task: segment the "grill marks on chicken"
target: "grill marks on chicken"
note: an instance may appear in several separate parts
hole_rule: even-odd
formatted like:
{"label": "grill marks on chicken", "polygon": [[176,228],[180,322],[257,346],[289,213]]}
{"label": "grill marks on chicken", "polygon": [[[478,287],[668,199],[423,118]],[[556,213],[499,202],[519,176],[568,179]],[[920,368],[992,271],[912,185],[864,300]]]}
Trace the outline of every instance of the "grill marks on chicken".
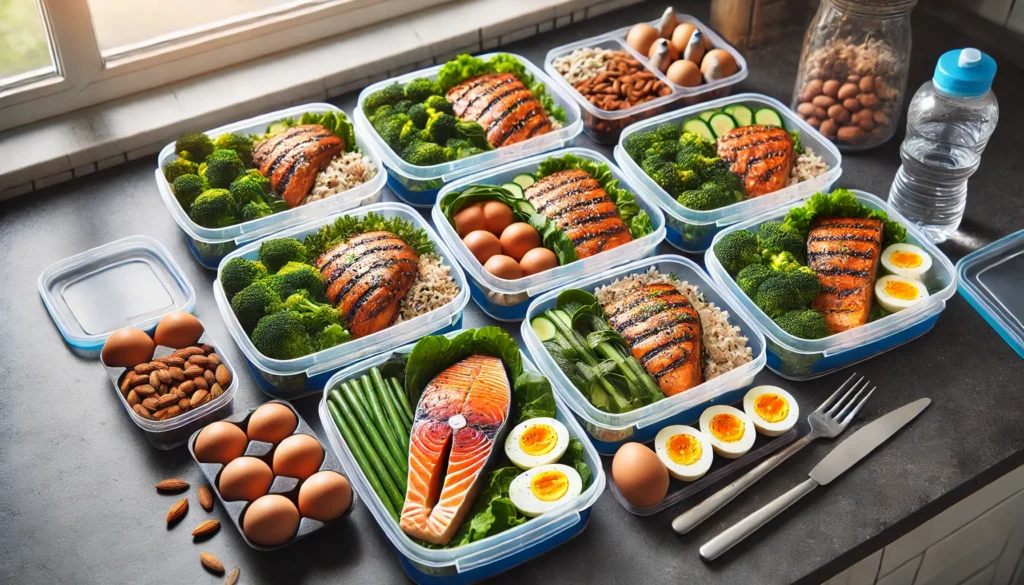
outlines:
{"label": "grill marks on chicken", "polygon": [[812,303],[812,309],[819,311],[823,316],[830,332],[837,333],[863,325],[868,321],[873,295],[873,287],[879,262],[883,235],[883,222],[875,219],[845,218],[832,218],[815,221],[809,233],[807,243],[808,265],[817,275],[823,290]]}
{"label": "grill marks on chicken", "polygon": [[794,160],[793,137],[782,128],[762,125],[751,125],[736,128],[719,137],[717,143],[718,156],[729,163],[731,172],[743,178],[747,196],[751,198],[771,193],[784,188],[787,184]]}
{"label": "grill marks on chicken", "polygon": [[317,177],[344,148],[344,141],[322,126],[318,125],[303,125],[290,128],[272,136],[256,144],[253,151],[253,162],[262,174],[270,179],[271,188],[291,207],[299,206],[313,188]]}
{"label": "grill marks on chicken", "polygon": [[511,145],[553,131],[546,111],[530,90],[511,73],[483,75],[469,79],[451,88],[445,98],[454,105],[454,113],[460,119],[478,122],[484,129],[489,143],[495,147]]}

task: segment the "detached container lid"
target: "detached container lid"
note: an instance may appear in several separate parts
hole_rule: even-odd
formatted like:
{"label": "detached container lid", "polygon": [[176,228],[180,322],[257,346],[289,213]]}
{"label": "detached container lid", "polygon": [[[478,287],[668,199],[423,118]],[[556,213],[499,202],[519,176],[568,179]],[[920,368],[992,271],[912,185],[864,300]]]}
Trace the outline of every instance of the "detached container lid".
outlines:
{"label": "detached container lid", "polygon": [[957,264],[959,292],[1020,356],[1024,359],[1024,297],[1019,293],[1024,284],[1024,229],[997,241],[964,257]]}
{"label": "detached container lid", "polygon": [[75,348],[98,351],[112,332],[123,327],[133,327],[144,330],[152,329],[163,315],[179,310],[190,312],[194,309],[196,297],[194,289],[184,276],[179,266],[164,246],[150,237],[137,235],[117,240],[54,263],[42,272],[38,282],[39,293],[51,316],[67,343]]}

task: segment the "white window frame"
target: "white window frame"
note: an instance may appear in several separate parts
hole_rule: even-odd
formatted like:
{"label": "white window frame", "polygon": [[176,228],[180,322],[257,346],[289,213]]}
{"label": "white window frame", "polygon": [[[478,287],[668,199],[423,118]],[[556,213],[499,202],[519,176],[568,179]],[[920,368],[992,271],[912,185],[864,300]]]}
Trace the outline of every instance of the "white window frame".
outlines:
{"label": "white window frame", "polygon": [[143,91],[396,18],[453,0],[297,0],[287,5],[156,38],[104,59],[98,45],[87,0],[38,0],[41,4],[44,25],[49,35],[55,74],[0,88],[0,131]]}

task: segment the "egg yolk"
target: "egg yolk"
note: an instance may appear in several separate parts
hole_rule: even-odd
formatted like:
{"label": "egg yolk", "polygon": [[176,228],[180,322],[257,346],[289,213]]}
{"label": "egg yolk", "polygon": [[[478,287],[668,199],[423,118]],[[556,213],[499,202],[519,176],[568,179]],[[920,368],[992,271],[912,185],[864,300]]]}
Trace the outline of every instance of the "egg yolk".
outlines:
{"label": "egg yolk", "polygon": [[754,401],[754,410],[758,417],[767,422],[774,423],[782,421],[788,416],[789,410],[789,403],[782,397],[773,393],[765,393],[757,397]]}
{"label": "egg yolk", "polygon": [[680,465],[691,465],[697,462],[701,458],[703,450],[701,443],[697,438],[689,434],[678,434],[670,437],[666,444],[667,454],[672,461]]}
{"label": "egg yolk", "polygon": [[894,298],[902,300],[912,300],[918,297],[918,292],[917,287],[910,283],[905,281],[891,280],[884,285],[884,290],[887,295]]}
{"label": "egg yolk", "polygon": [[895,251],[890,257],[891,264],[901,268],[918,268],[922,263],[922,258],[917,254],[909,252],[905,252]]}
{"label": "egg yolk", "polygon": [[724,442],[730,443],[738,441],[744,436],[744,423],[739,418],[732,414],[722,413],[712,417],[709,426],[711,432],[715,437]]}
{"label": "egg yolk", "polygon": [[538,456],[546,454],[552,451],[556,446],[558,439],[557,431],[552,426],[544,424],[538,424],[529,427],[522,433],[519,439],[519,445],[523,452],[532,456]]}
{"label": "egg yolk", "polygon": [[535,497],[544,502],[550,502],[560,500],[568,491],[569,483],[568,478],[563,472],[555,470],[551,470],[536,474],[531,481],[530,486],[531,491]]}

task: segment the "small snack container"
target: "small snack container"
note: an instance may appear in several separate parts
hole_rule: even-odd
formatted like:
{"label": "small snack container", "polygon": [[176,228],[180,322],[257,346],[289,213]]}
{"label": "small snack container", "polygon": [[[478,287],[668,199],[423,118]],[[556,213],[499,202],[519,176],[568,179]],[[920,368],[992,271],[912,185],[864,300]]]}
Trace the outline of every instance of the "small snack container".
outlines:
{"label": "small snack container", "polygon": [[1024,283],[1024,229],[1005,237],[966,256],[957,263],[957,281],[960,293],[968,302],[1020,357],[1024,358],[1024,308],[1020,291]]}
{"label": "small snack container", "polygon": [[[933,262],[923,281],[929,292],[928,298],[911,307],[878,320],[822,339],[811,340],[798,338],[784,331],[743,293],[715,256],[713,246],[705,253],[705,263],[713,279],[729,296],[732,302],[744,308],[753,318],[755,327],[764,334],[767,341],[767,366],[782,377],[793,380],[813,379],[871,358],[922,335],[934,326],[949,299],[956,291],[956,270],[945,255],[913,224],[878,197],[859,190],[850,190],[860,203],[885,212],[891,220],[897,221],[907,229],[907,242],[919,246],[931,256]],[[781,221],[790,209],[806,203],[802,200],[731,226],[717,235],[714,242],[737,230],[756,231],[761,224],[768,221]]]}
{"label": "small snack container", "polygon": [[[715,404],[732,404],[742,399],[744,391],[752,384],[755,376],[765,366],[765,341],[747,311],[738,305],[691,260],[676,255],[662,255],[638,260],[579,280],[541,295],[531,303],[521,327],[522,338],[541,373],[550,379],[556,394],[570,409],[583,427],[594,446],[603,455],[613,455],[626,441],[650,442],[663,427],[674,424],[686,424],[697,419],[704,409]],[[597,408],[576,388],[556,363],[531,326],[532,319],[555,306],[558,295],[566,288],[578,288],[589,292],[629,275],[647,272],[652,267],[662,274],[671,274],[699,288],[705,299],[728,312],[730,324],[739,328],[748,341],[752,357],[750,361],[684,392],[626,413],[608,413]]]}
{"label": "small snack container", "polygon": [[[409,73],[372,84],[361,91],[354,115],[356,126],[361,135],[370,137],[383,158],[388,174],[387,184],[399,199],[414,207],[428,207],[433,206],[441,188],[456,178],[536,154],[570,145],[583,128],[579,109],[572,99],[541,70],[524,57],[504,52],[520,61],[531,75],[544,84],[556,105],[562,106],[566,113],[567,121],[561,128],[516,144],[481,153],[465,158],[429,166],[416,166],[405,161],[389,145],[384,142],[366,117],[362,107],[367,96],[387,86],[397,83],[403,84],[417,78],[436,78],[443,64]],[[486,60],[500,53],[489,53],[476,57]]]}
{"label": "small snack container", "polygon": [[[779,101],[760,94],[745,93],[727,97],[662,115],[631,126],[624,131],[614,151],[615,160],[631,180],[645,189],[666,214],[666,241],[686,253],[702,253],[709,248],[715,235],[728,226],[745,220],[790,202],[830,188],[841,174],[841,154],[834,145]],[[769,194],[752,198],[720,208],[706,211],[693,210],[683,206],[650,178],[624,149],[623,143],[632,134],[667,124],[681,125],[686,121],[713,110],[721,110],[736,105],[741,105],[753,111],[764,108],[771,108],[781,117],[784,129],[798,132],[802,145],[811,149],[829,167],[827,171],[813,178],[791,185]]]}
{"label": "small snack container", "polygon": [[[369,138],[361,132],[356,131],[356,142],[361,152],[372,160],[376,173],[369,181],[344,192],[258,219],[221,228],[206,228],[195,223],[175,198],[162,170],[165,164],[177,158],[174,142],[168,143],[159,154],[155,176],[160,196],[172,217],[184,233],[186,242],[198,262],[207,269],[216,270],[222,258],[239,246],[283,229],[303,223],[315,218],[380,200],[382,189],[387,179],[380,155]],[[236,133],[245,134],[266,132],[267,126],[283,118],[300,116],[304,113],[345,113],[334,105],[323,103],[310,103],[258,116],[213,129],[206,132],[212,139],[224,134]]]}
{"label": "small snack container", "polygon": [[[625,262],[648,255],[665,236],[664,217],[659,208],[648,199],[644,190],[636,188],[614,163],[596,151],[580,148],[569,148],[539,155],[460,179],[446,186],[441,192],[432,212],[433,222],[447,246],[467,273],[472,298],[486,314],[495,319],[505,321],[517,321],[525,318],[530,301],[542,293]],[[483,266],[469,251],[441,209],[440,202],[447,193],[464,189],[475,184],[501,185],[510,182],[516,175],[535,172],[542,161],[568,154],[607,165],[621,187],[633,192],[638,206],[649,215],[654,230],[649,234],[606,252],[519,279],[511,280],[500,278],[485,270]]]}
{"label": "small snack container", "polygon": [[[384,506],[355,461],[328,409],[328,391],[347,380],[359,377],[371,368],[382,364],[393,356],[382,354],[353,365],[333,376],[326,386],[319,408],[320,418],[331,448],[338,458],[350,481],[388,539],[409,578],[420,585],[464,585],[487,579],[543,554],[579,535],[587,526],[593,506],[604,490],[606,478],[599,455],[584,435],[583,429],[574,420],[556,394],[557,420],[564,424],[572,437],[579,438],[583,444],[585,461],[594,473],[592,483],[576,499],[572,506],[556,508],[524,523],[500,533],[456,548],[447,549],[427,547],[414,540],[403,532]],[[527,356],[523,354],[524,371],[538,372]],[[408,354],[414,345],[408,345],[394,351],[399,354]],[[451,338],[459,332],[447,334]]]}
{"label": "small snack container", "polygon": [[[734,86],[748,77],[748,69],[743,55],[708,26],[692,16],[676,13],[679,24],[688,23],[694,25],[709,39],[713,47],[725,50],[736,60],[738,71],[732,75],[693,87],[686,87],[673,83],[659,70],[651,66],[649,58],[631,48],[626,42],[627,35],[633,25],[552,49],[545,58],[544,68],[547,73],[566,94],[571,95],[583,112],[583,129],[592,139],[601,144],[615,144],[624,128],[637,122],[676,108],[700,103],[730,95]],[[593,104],[559,73],[554,64],[555,60],[582,48],[589,48],[619,51],[625,51],[640,62],[644,69],[652,73],[672,90],[670,94],[621,110],[605,110]],[[658,19],[647,23],[657,27]]]}
{"label": "small snack container", "polygon": [[[429,334],[456,329],[460,326],[464,308],[469,301],[469,292],[465,276],[451,253],[434,231],[418,212],[403,204],[390,202],[374,204],[316,220],[273,235],[272,238],[291,238],[302,239],[342,216],[362,217],[371,212],[390,218],[401,218],[424,230],[436,247],[436,253],[444,265],[450,267],[452,276],[459,289],[457,296],[444,306],[410,320],[393,325],[376,333],[350,341],[322,351],[294,359],[278,360],[263,355],[254,345],[232,310],[219,278],[213,283],[213,293],[227,327],[246,360],[253,375],[263,392],[274,398],[291,400],[321,390],[334,372],[360,359],[390,350]],[[256,260],[262,240],[245,245],[229,254],[224,261],[237,257]]]}

